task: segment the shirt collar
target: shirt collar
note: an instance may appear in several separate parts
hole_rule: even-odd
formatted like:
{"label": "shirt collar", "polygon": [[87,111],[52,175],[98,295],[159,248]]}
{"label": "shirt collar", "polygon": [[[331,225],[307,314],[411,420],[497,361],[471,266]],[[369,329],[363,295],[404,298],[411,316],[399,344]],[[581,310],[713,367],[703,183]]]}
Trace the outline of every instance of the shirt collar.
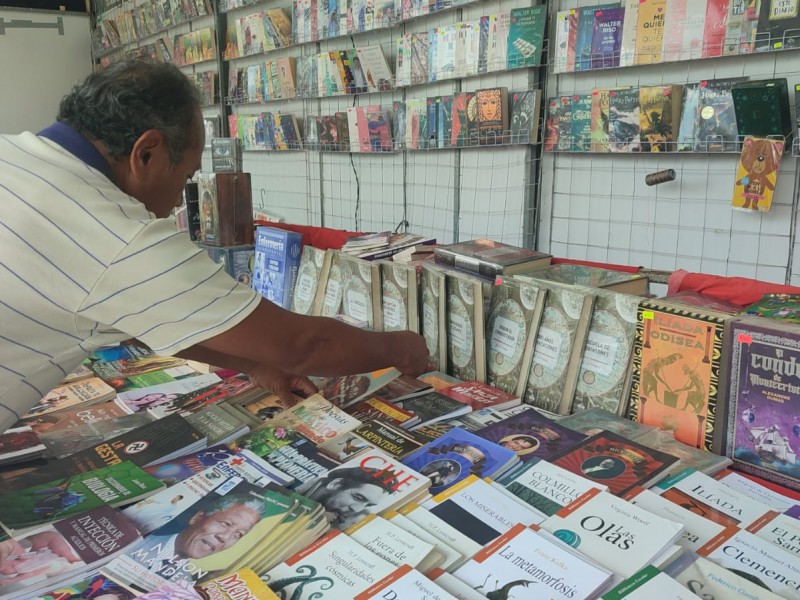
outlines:
{"label": "shirt collar", "polygon": [[61,122],[55,122],[36,134],[50,140],[61,146],[87,165],[96,169],[102,173],[113,182],[113,174],[110,165],[91,142],[87,138],[71,127]]}

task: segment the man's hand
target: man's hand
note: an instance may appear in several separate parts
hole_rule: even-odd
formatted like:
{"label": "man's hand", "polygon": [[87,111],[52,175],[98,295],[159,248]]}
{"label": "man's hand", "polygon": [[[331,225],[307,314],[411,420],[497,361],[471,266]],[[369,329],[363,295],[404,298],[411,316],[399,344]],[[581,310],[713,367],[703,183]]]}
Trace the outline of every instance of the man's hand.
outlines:
{"label": "man's hand", "polygon": [[390,333],[394,338],[392,342],[396,358],[393,365],[404,374],[412,377],[416,377],[428,371],[429,352],[424,337],[418,334],[408,331],[399,331]]}
{"label": "man's hand", "polygon": [[319,390],[307,377],[286,373],[277,368],[265,365],[258,365],[248,370],[248,375],[252,383],[277,395],[285,409],[295,405],[294,391],[305,395],[315,394]]}

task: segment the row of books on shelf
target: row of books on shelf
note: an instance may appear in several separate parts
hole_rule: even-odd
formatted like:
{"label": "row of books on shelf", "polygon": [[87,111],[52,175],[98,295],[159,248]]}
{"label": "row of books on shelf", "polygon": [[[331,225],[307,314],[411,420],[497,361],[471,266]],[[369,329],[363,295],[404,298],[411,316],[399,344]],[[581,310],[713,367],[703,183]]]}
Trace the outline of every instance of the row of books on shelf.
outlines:
{"label": "row of books on shelf", "polygon": [[[597,88],[588,94],[577,94],[555,97],[548,100],[544,150],[558,152],[663,152],[667,151],[708,152],[740,151],[745,136],[770,138],[780,145],[778,155],[786,148],[793,134],[800,133],[800,117],[794,123],[791,118],[788,83],[786,79],[753,80],[734,78],[679,85],[665,85],[603,89]],[[800,100],[800,85],[795,85],[794,96]]]}
{"label": "row of books on shelf", "polygon": [[757,52],[800,48],[800,15],[795,2],[712,0],[625,0],[557,12],[554,40],[553,71],[559,73],[671,62]]}
{"label": "row of books on shelf", "polygon": [[[214,31],[211,27],[177,35],[171,40],[165,37],[159,37],[150,43],[131,48],[120,50],[119,59],[142,59],[154,62],[171,62],[180,67],[187,66],[216,59],[216,44]],[[208,85],[207,77],[212,76],[204,74],[191,74],[190,76],[197,84]],[[110,64],[116,60],[116,55],[109,54],[100,58],[100,65],[104,67]],[[205,93],[204,89],[199,88]]]}
{"label": "row of books on shelf", "polygon": [[211,6],[207,0],[155,0],[116,6],[99,12],[94,37],[96,52],[102,52],[152,36],[173,26],[213,13]]}
{"label": "row of books on shelf", "polygon": [[[56,390],[2,437],[4,452],[20,434],[72,438],[80,449],[30,468],[31,462],[3,469],[0,524],[9,537],[0,542],[3,598],[96,597],[99,592],[125,599],[344,598],[363,600],[437,598],[441,600],[495,598],[542,585],[548,597],[580,599],[692,598],[697,591],[719,598],[770,600],[797,598],[800,508],[794,498],[726,469],[731,460],[681,443],[668,432],[594,408],[561,418],[525,405],[520,398],[476,381],[462,381],[437,371],[412,379],[391,368],[356,376],[315,379],[321,391],[288,407],[241,376],[174,357],[160,357],[134,341],[95,352],[62,388],[99,378],[112,394],[68,404]],[[113,425],[134,415],[148,415],[153,420],[122,432]]]}
{"label": "row of books on shelf", "polygon": [[540,90],[509,92],[504,88],[493,88],[487,90],[394,102],[390,107],[375,105],[351,107],[331,115],[305,116],[301,124],[293,115],[265,112],[254,115],[229,115],[230,136],[242,139],[243,150],[315,150],[369,153],[403,150],[421,150],[463,148],[474,146],[536,144],[539,139]]}

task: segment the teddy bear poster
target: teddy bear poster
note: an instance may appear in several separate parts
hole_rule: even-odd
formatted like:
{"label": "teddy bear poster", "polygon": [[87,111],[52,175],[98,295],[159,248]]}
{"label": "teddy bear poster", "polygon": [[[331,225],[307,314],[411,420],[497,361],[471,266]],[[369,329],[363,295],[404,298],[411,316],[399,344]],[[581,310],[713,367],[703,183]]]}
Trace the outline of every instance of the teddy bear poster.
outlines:
{"label": "teddy bear poster", "polygon": [[732,206],[741,210],[766,212],[770,210],[777,181],[778,172],[784,147],[784,141],[751,137],[747,137],[744,142],[741,156],[739,161],[733,197]]}

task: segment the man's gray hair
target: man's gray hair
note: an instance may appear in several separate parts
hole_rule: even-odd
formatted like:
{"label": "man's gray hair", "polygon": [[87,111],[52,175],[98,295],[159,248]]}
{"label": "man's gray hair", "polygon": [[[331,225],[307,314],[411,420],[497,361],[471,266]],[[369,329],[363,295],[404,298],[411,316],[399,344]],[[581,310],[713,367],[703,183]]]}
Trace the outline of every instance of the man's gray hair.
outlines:
{"label": "man's gray hair", "polygon": [[137,139],[147,130],[156,130],[162,133],[173,164],[179,163],[188,147],[197,141],[199,126],[195,119],[201,105],[200,93],[190,80],[174,65],[166,63],[152,63],[139,60],[116,63],[102,71],[94,73],[75,87],[61,101],[57,118],[91,140],[102,143],[112,158],[119,159],[129,156]]}
{"label": "man's gray hair", "polygon": [[252,510],[262,518],[266,511],[265,503],[257,497],[249,494],[239,493],[229,493],[210,502],[206,510],[206,515],[212,515],[218,512],[223,511],[234,506],[244,506]]}

